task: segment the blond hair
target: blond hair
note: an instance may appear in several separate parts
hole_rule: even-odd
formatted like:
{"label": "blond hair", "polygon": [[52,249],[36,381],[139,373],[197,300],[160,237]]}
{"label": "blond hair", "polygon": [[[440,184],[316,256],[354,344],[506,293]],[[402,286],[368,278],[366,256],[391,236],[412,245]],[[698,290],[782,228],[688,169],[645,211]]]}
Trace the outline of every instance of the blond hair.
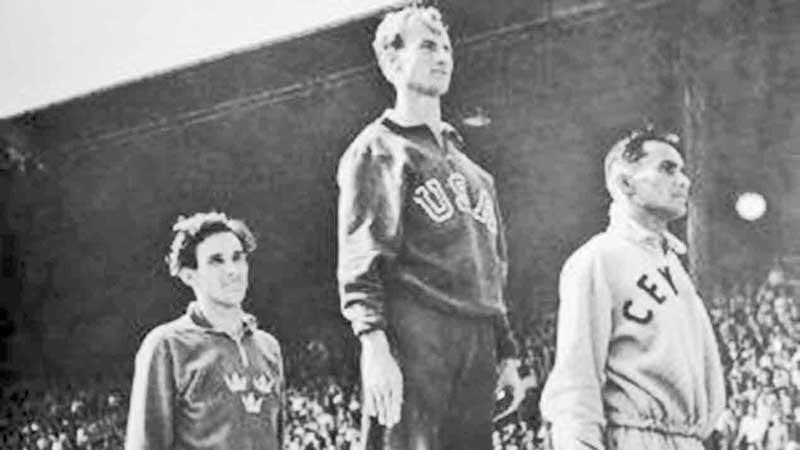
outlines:
{"label": "blond hair", "polygon": [[430,6],[425,7],[416,5],[411,5],[399,10],[388,13],[377,27],[372,45],[378,62],[382,69],[386,54],[393,50],[401,49],[405,46],[404,34],[409,25],[415,21],[419,21],[428,28],[437,33],[447,33],[447,27],[442,18],[440,11],[434,7]]}

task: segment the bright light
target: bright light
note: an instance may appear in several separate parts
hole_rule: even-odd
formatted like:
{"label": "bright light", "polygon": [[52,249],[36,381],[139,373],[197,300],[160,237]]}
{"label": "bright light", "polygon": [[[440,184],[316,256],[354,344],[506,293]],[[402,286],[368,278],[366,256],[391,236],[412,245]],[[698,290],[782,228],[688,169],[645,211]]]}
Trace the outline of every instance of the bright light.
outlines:
{"label": "bright light", "polygon": [[469,127],[478,128],[485,127],[491,124],[491,117],[480,107],[476,107],[472,112],[462,119],[463,124]]}
{"label": "bright light", "polygon": [[738,197],[735,206],[736,211],[741,218],[748,221],[754,221],[760,219],[765,214],[767,207],[766,199],[761,194],[753,192],[745,192]]}

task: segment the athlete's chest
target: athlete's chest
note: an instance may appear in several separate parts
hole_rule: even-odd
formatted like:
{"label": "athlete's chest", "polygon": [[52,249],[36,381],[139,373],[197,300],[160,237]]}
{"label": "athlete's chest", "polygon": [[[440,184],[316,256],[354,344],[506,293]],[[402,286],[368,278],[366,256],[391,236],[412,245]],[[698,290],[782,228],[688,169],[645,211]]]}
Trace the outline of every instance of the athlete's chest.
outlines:
{"label": "athlete's chest", "polygon": [[611,266],[605,268],[613,280],[610,287],[613,300],[613,311],[614,335],[618,338],[627,339],[631,338],[648,343],[655,339],[662,339],[666,336],[673,336],[678,342],[696,337],[702,318],[697,316],[701,309],[701,302],[689,277],[686,273],[677,257],[673,254],[660,255],[639,249],[635,249],[616,259]]}
{"label": "athlete's chest", "polygon": [[416,151],[412,153],[408,167],[404,174],[406,190],[405,194],[407,218],[420,226],[432,226],[443,231],[453,231],[455,228],[478,225],[491,235],[496,235],[498,230],[497,205],[490,176],[478,166],[460,153],[451,150],[447,152]]}
{"label": "athlete's chest", "polygon": [[242,413],[250,415],[258,415],[274,409],[279,404],[283,386],[280,369],[280,362],[254,345],[245,343],[240,350],[235,343],[218,337],[210,339],[212,345],[194,348],[177,372],[176,382],[178,402],[191,409],[200,409],[231,408],[231,405]]}

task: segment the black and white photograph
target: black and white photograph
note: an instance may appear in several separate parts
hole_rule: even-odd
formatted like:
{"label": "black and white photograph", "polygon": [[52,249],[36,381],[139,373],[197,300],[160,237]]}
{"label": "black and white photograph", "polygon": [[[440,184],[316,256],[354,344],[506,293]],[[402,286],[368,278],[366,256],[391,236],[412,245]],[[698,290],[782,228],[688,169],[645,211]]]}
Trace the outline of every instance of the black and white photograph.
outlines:
{"label": "black and white photograph", "polygon": [[0,450],[800,450],[800,1],[779,0],[133,0],[59,2],[0,0]]}

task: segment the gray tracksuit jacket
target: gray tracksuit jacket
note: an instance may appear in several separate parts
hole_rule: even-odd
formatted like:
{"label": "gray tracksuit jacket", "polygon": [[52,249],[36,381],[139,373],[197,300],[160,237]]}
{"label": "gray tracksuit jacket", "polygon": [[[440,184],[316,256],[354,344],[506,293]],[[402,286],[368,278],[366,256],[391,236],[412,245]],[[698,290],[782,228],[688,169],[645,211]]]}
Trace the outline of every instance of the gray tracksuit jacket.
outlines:
{"label": "gray tracksuit jacket", "polygon": [[703,439],[708,435],[724,406],[724,380],[716,341],[706,309],[677,255],[685,251],[685,246],[672,235],[661,236],[646,230],[612,208],[611,221],[608,229],[589,240],[568,259],[561,273],[556,360],[545,386],[540,403],[543,416],[553,424],[553,437],[556,450],[602,448],[606,426],[624,426]]}

